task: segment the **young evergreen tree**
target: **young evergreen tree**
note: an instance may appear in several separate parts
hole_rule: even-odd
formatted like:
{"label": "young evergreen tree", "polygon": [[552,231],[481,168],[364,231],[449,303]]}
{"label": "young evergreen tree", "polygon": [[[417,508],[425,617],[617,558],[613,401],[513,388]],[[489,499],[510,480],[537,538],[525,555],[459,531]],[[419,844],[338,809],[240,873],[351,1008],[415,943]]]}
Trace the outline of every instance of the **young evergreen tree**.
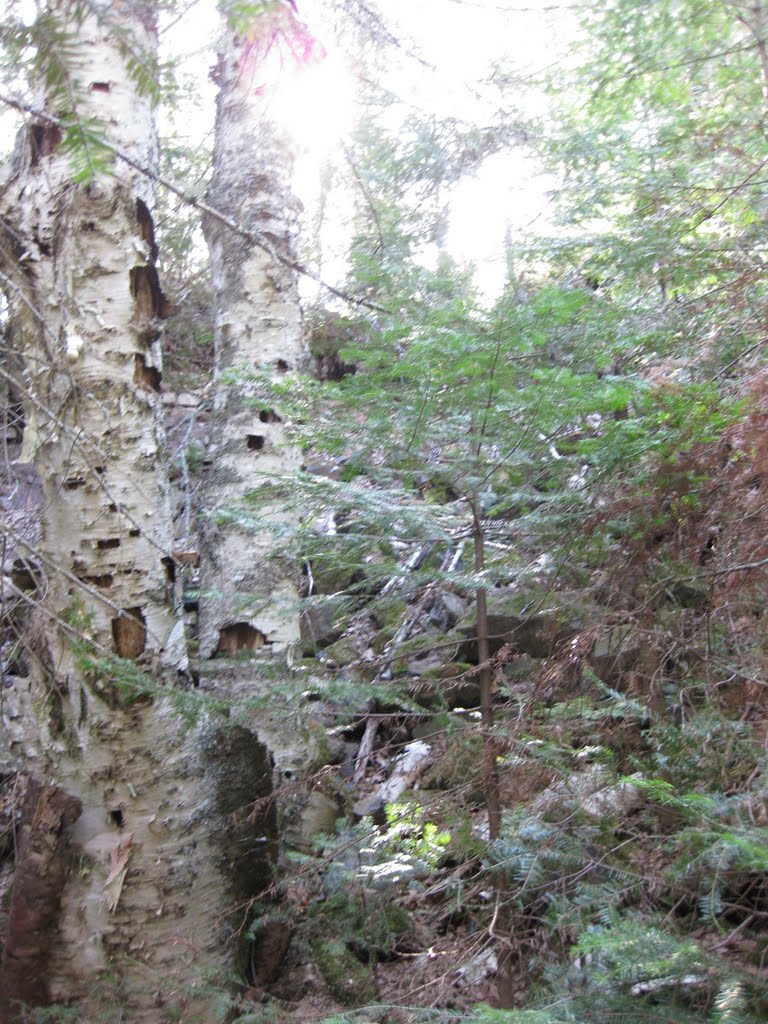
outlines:
{"label": "young evergreen tree", "polygon": [[[306,388],[306,442],[342,480],[337,485],[308,481],[306,509],[316,508],[316,534],[306,531],[314,593],[346,594],[362,644],[327,643],[329,665],[371,676],[377,708],[407,708],[419,691],[426,653],[437,671],[460,649],[476,663],[467,674],[498,687],[482,717],[498,773],[500,806],[485,786],[491,841],[486,856],[498,897],[490,926],[502,961],[511,947],[514,998],[530,986],[533,963],[540,987],[530,1012],[480,1012],[481,1020],[723,1020],[760,1019],[760,994],[741,967],[763,926],[740,896],[748,872],[761,893],[765,882],[751,842],[747,808],[764,776],[759,705],[730,707],[721,688],[736,684],[743,700],[761,657],[734,625],[738,605],[713,590],[727,573],[761,570],[765,548],[743,505],[722,507],[727,480],[761,480],[763,443],[753,432],[762,414],[762,282],[763,52],[759,7],[618,3],[587,13],[587,50],[599,53],[580,67],[560,109],[562,133],[550,146],[566,175],[561,236],[514,250],[507,291],[493,311],[483,310],[445,258],[435,273],[419,265],[420,222],[412,201],[429,179],[422,163],[398,161],[398,143],[380,130],[357,146],[355,168],[369,186],[353,253],[351,287],[376,298],[377,316],[334,324],[342,380]],[[441,632],[438,595],[448,590],[480,606],[455,629]],[[514,795],[545,765],[561,782],[519,807]],[[657,875],[647,869],[661,833],[669,850],[697,850]],[[738,742],[733,774],[698,744],[706,733],[715,745]],[[493,647],[484,646],[483,603],[495,603]],[[718,822],[681,824],[698,807]],[[386,642],[363,632],[366,616],[388,636]],[[536,628],[546,618],[553,626],[546,638]]]}

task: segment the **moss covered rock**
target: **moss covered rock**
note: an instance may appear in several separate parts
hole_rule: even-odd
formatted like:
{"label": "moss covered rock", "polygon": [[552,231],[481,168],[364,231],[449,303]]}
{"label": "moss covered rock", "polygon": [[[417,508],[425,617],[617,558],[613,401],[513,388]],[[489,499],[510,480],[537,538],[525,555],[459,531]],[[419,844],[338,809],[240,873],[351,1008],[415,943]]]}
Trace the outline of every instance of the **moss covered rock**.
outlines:
{"label": "moss covered rock", "polygon": [[337,641],[343,634],[348,622],[346,611],[346,602],[341,599],[328,598],[324,599],[307,600],[303,605],[300,618],[301,652],[305,655],[311,655]]}
{"label": "moss covered rock", "polygon": [[341,940],[330,940],[318,942],[313,949],[314,959],[331,995],[341,1003],[348,1006],[361,1006],[376,999],[376,991],[370,968],[360,962]]}
{"label": "moss covered rock", "polygon": [[[511,644],[516,651],[537,658],[551,657],[558,646],[578,633],[600,621],[606,612],[579,591],[550,591],[535,587],[491,589],[487,596],[488,620],[491,654],[495,653],[504,645]],[[458,627],[467,639],[466,648],[470,660],[477,658],[477,616],[474,606],[461,621]]]}
{"label": "moss covered rock", "polygon": [[389,642],[393,639],[404,622],[409,610],[407,602],[399,598],[377,605],[373,612],[372,617],[377,630],[372,645],[376,653],[381,653]]}
{"label": "moss covered rock", "polygon": [[475,667],[466,662],[449,662],[424,673],[410,689],[410,693],[423,705],[431,708],[436,706],[450,709],[458,707],[469,708],[479,705],[479,682]]}
{"label": "moss covered rock", "polygon": [[360,655],[354,640],[350,637],[345,636],[326,648],[324,653],[326,658],[338,667],[347,666],[359,660]]}

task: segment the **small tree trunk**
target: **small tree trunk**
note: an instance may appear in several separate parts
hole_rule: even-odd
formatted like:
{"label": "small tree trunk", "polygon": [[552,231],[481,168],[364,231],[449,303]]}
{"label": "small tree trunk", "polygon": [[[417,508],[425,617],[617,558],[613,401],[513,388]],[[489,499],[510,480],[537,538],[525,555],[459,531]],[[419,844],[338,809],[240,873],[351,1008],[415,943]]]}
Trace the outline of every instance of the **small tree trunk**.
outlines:
{"label": "small tree trunk", "polygon": [[[501,805],[497,764],[497,749],[493,734],[494,719],[492,704],[492,681],[487,606],[487,592],[483,586],[476,589],[478,668],[483,746],[483,773],[486,809],[488,817],[489,841],[499,838],[501,826]],[[475,573],[482,573],[485,565],[484,530],[477,496],[473,494],[470,499],[473,518],[474,562]]]}
{"label": "small tree trunk", "polygon": [[[486,589],[480,585],[476,591],[477,634],[480,692],[481,721],[483,740],[483,772],[485,799],[488,822],[489,843],[497,840],[501,834],[502,808],[497,760],[498,750],[493,734],[494,720],[492,701],[492,680]],[[502,1008],[513,1008],[519,1001],[519,980],[520,966],[513,955],[512,937],[515,914],[509,902],[509,886],[506,871],[494,873],[493,885],[496,895],[496,907],[490,931],[495,944],[497,960],[496,983],[496,1004]],[[474,553],[474,568],[476,573],[482,573],[485,567],[485,537],[478,497],[474,494],[470,498],[473,521]]]}

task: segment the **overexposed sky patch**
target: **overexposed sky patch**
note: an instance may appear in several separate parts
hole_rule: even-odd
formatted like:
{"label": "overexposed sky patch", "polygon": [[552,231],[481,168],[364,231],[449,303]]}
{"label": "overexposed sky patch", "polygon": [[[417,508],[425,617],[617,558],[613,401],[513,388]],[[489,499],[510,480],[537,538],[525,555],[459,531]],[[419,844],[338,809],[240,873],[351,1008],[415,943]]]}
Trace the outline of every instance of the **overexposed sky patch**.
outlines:
{"label": "overexposed sky patch", "polygon": [[[535,75],[558,60],[560,51],[572,34],[570,6],[558,7],[550,0],[380,0],[379,6],[386,25],[401,45],[389,51],[383,73],[385,85],[398,97],[403,112],[411,108],[441,117],[453,117],[473,126],[498,122],[499,91],[489,81],[494,66],[513,69],[520,78]],[[345,32],[343,23],[330,24],[324,0],[298,0],[299,12],[329,50],[326,60],[292,75],[280,84],[279,115],[294,136],[299,154],[296,187],[307,209],[307,223],[312,224],[324,203],[323,274],[331,278],[343,276],[345,243],[350,214],[343,208],[354,200],[339,187],[328,190],[333,168],[344,164],[343,145],[358,112],[356,70],[335,41]],[[490,156],[478,170],[454,187],[450,196],[448,228],[444,244],[455,259],[476,266],[475,283],[490,301],[502,286],[506,269],[505,238],[548,223],[552,181],[541,174],[533,161],[522,149]],[[198,76],[203,99],[197,101],[189,125],[190,139],[213,122],[213,88],[208,78],[218,25],[215,0],[201,0],[169,31],[174,49],[188,53],[181,70]],[[183,131],[184,118],[175,120],[174,129]],[[428,263],[435,255],[427,251],[424,258]]]}
{"label": "overexposed sky patch", "polygon": [[[413,58],[404,58],[392,79],[399,82],[398,93],[439,116],[451,116],[479,125],[498,122],[499,93],[489,80],[496,66],[513,72],[521,80],[536,77],[557,63],[575,32],[571,5],[556,6],[549,0],[423,0],[382,0],[382,10],[390,14],[397,32],[411,42],[428,67],[415,68]],[[521,147],[488,157],[481,167],[451,190],[446,248],[458,261],[475,265],[474,283],[489,302],[499,293],[506,275],[505,241],[536,229],[547,230],[552,208],[550,194],[556,184]],[[546,108],[542,99],[527,93],[520,98],[528,115],[542,116]]]}

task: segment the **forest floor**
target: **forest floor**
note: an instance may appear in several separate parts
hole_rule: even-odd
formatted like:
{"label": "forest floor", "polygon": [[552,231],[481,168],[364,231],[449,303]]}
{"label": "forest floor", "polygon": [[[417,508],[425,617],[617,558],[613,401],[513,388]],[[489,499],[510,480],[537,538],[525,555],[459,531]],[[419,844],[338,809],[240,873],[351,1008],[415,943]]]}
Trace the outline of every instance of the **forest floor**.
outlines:
{"label": "forest floor", "polygon": [[[283,853],[280,878],[255,920],[243,1010],[259,1011],[258,1020],[312,1021],[361,1008],[360,1021],[411,1021],[422,1011],[462,1015],[483,1003],[512,1007],[591,990],[587,936],[615,931],[619,942],[663,946],[655,968],[630,948],[631,971],[606,938],[600,968],[609,980],[596,999],[610,1016],[623,992],[640,1001],[674,1002],[685,1021],[705,1020],[729,983],[749,994],[750,1012],[760,1019],[768,946],[768,863],[760,850],[768,817],[763,773],[768,727],[763,690],[768,646],[764,567],[768,557],[768,384],[761,372],[746,381],[748,412],[721,436],[660,467],[644,493],[618,493],[584,528],[599,531],[609,519],[636,516],[645,525],[615,542],[612,561],[551,573],[545,565],[522,586],[511,582],[489,593],[494,720],[490,736],[482,727],[473,594],[444,584],[412,585],[408,575],[422,554],[412,545],[399,548],[395,574],[365,586],[358,564],[341,573],[310,569],[302,622],[302,655],[287,715],[308,737],[303,819]],[[190,385],[167,399],[169,440],[178,460],[184,444],[193,489],[207,437],[206,393]],[[501,839],[488,847],[487,781],[482,749],[493,743],[505,824]],[[338,480],[344,467],[324,459],[321,473]]]}
{"label": "forest floor", "polygon": [[[306,747],[305,770],[278,799],[299,807],[287,830],[275,884],[255,906],[237,1011],[248,1022],[337,1020],[392,1021],[470,1019],[479,1003],[518,1008],[557,998],[579,1020],[607,1020],[624,998],[654,1014],[653,1005],[674,1006],[677,1020],[708,1021],[723,992],[737,991],[748,1010],[743,1020],[765,1019],[768,978],[768,895],[765,673],[768,648],[764,574],[768,558],[768,384],[756,374],[744,416],[717,441],[699,445],[660,469],[645,493],[620,493],[584,527],[597,530],[606,519],[639,512],[646,526],[616,541],[612,562],[551,571],[544,559],[538,572],[489,590],[490,660],[480,664],[473,594],[458,584],[413,582],[413,566],[441,562],[442,555],[403,543],[388,578],[361,575],[364,564],[306,573],[301,653],[273,706]],[[209,426],[206,389],[187,379],[184,388],[165,393],[166,428],[178,492],[178,541],[192,545],[196,500]],[[6,514],[35,521],[35,484],[14,473],[5,483]],[[16,808],[12,778],[6,781],[1,886],[9,885]],[[504,822],[500,836],[489,843],[487,749],[491,746]],[[480,721],[480,672],[493,674],[492,725]],[[697,480],[697,501],[690,502],[690,479]],[[6,575],[24,571],[22,563],[5,566]],[[248,661],[234,657],[233,669],[248,670]]]}

